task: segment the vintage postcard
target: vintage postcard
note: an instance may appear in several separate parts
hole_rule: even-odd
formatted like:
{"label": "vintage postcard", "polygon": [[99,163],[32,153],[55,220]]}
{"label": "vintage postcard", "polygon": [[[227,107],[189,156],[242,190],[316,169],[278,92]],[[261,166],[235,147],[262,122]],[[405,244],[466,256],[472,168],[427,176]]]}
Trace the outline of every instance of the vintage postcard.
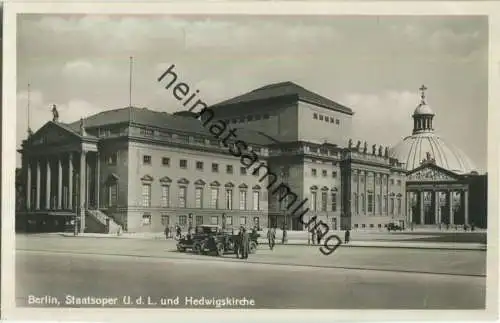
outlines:
{"label": "vintage postcard", "polygon": [[496,105],[498,109],[498,49],[499,23],[494,4],[461,2],[449,5],[410,3],[340,5],[305,3],[255,3],[143,4],[5,4],[4,61],[2,235],[2,313],[7,318],[77,320],[214,319],[221,316],[252,320],[260,317],[302,321],[327,316],[344,320],[377,319],[493,319],[497,314],[498,230]]}

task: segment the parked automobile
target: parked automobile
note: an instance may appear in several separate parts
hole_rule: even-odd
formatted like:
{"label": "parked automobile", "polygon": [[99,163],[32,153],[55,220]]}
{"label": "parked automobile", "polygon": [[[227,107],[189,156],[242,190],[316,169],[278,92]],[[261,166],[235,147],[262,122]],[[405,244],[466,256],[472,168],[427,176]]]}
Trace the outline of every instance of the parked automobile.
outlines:
{"label": "parked automobile", "polygon": [[403,231],[403,228],[399,225],[395,223],[389,223],[387,227],[387,230],[390,231]]}
{"label": "parked automobile", "polygon": [[177,244],[177,250],[184,253],[187,249],[191,249],[195,251],[199,250],[202,241],[204,241],[209,235],[213,235],[217,233],[221,230],[220,226],[216,225],[197,225],[194,231],[191,235],[181,236]]}

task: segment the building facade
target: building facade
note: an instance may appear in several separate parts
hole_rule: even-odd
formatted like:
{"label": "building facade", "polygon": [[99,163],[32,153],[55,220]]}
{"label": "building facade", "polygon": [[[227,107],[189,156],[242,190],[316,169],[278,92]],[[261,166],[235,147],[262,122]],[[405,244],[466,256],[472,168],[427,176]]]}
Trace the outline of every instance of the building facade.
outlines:
{"label": "building facade", "polygon": [[[390,222],[405,226],[420,224],[437,224],[452,218],[468,224],[468,207],[471,173],[460,174],[428,161],[414,168],[404,163],[405,143],[396,145],[396,149],[351,141],[352,110],[290,82],[266,86],[210,107],[209,121],[203,111],[191,112],[183,111],[173,114],[131,107],[103,112],[70,124],[60,123],[57,116],[23,141],[20,151],[22,155],[21,183],[25,188],[19,190],[22,202],[17,210],[16,223],[18,230],[45,231],[60,231],[76,223],[79,231],[112,232],[120,227],[129,232],[161,232],[166,227],[180,226],[184,229],[199,224],[224,224],[229,227],[285,227],[292,230],[305,230],[307,226],[289,211],[303,200],[304,220],[315,219],[326,224],[332,229],[384,229]],[[462,214],[458,217],[447,210],[436,216],[428,212],[447,205],[440,193],[414,194],[429,189],[422,167],[433,167],[443,191],[454,188],[463,193],[461,199],[451,193],[450,201],[460,200],[462,209],[457,208],[458,202],[447,208]],[[234,136],[229,139],[214,135],[213,126],[216,122],[233,131]],[[432,119],[426,111],[414,124],[423,130],[432,129]]]}

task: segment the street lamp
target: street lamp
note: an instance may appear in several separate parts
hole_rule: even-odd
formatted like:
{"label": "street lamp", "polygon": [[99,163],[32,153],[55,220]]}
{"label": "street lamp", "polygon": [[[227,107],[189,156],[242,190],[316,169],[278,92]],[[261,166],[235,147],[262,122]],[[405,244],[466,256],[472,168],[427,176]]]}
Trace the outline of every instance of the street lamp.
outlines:
{"label": "street lamp", "polygon": [[78,190],[78,192],[75,197],[76,211],[76,213],[74,217],[74,234],[75,236],[78,235],[78,217],[81,211],[80,208],[80,200],[79,195],[80,197],[79,190],[80,187],[79,182],[79,174],[75,172],[75,185]]}
{"label": "street lamp", "polygon": [[[280,196],[279,207],[281,207],[282,208],[283,218],[284,218],[283,225],[283,243],[284,245],[286,239],[287,233],[287,208],[283,207],[282,207],[282,203],[287,205],[287,196],[285,196],[282,200],[281,196],[281,192],[279,192]],[[285,166],[281,166],[281,173],[282,183],[287,186],[288,186],[288,168]]]}

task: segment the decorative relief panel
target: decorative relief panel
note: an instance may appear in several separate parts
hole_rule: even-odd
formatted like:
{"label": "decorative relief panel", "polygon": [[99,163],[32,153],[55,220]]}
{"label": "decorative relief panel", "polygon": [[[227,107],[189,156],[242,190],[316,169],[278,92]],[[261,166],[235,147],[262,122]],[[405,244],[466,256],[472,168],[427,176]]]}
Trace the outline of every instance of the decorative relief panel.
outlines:
{"label": "decorative relief panel", "polygon": [[424,168],[408,176],[408,180],[413,181],[453,181],[456,179],[455,178],[436,169],[430,168]]}

